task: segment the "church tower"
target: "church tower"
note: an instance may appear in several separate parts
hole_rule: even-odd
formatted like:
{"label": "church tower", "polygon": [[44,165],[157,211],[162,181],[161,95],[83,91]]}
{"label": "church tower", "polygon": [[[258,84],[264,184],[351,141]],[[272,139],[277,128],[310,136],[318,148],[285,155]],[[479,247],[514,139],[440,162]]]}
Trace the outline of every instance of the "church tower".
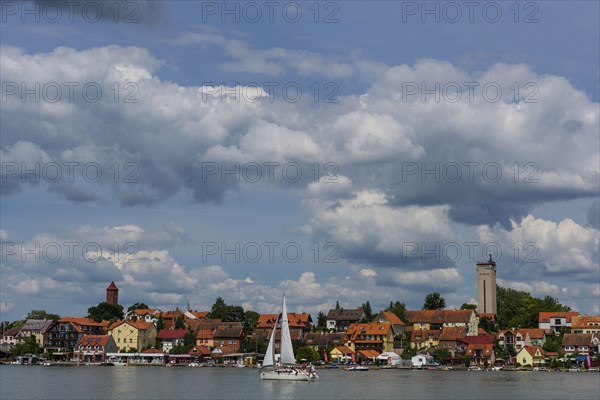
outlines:
{"label": "church tower", "polygon": [[480,314],[497,314],[496,291],[496,264],[492,259],[491,253],[489,259],[487,262],[481,262],[477,264],[477,289],[478,293],[477,300],[477,312]]}
{"label": "church tower", "polygon": [[119,290],[113,280],[110,285],[106,288],[106,303],[113,304],[118,304],[118,292]]}

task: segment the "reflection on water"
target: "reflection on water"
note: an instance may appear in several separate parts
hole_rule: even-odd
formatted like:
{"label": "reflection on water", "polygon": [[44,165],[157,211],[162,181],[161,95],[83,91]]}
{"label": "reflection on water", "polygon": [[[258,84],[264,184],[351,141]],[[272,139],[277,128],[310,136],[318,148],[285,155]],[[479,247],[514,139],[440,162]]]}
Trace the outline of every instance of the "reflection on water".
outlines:
{"label": "reflection on water", "polygon": [[0,399],[161,399],[354,399],[467,399],[498,398],[511,399],[532,398],[555,399],[600,399],[600,373],[488,372],[372,370],[365,372],[347,372],[340,370],[319,370],[320,381],[307,382],[261,381],[257,370],[248,368],[187,368],[135,367],[78,367],[0,366]]}

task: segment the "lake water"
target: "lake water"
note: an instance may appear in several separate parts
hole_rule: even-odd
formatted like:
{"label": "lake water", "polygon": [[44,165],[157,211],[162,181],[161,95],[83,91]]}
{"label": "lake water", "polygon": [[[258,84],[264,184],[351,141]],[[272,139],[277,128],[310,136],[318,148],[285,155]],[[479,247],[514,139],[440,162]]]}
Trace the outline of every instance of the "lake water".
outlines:
{"label": "lake water", "polygon": [[319,370],[320,380],[312,383],[296,382],[261,381],[258,370],[249,368],[193,368],[129,367],[92,367],[0,366],[0,400],[23,399],[79,399],[83,400],[100,399],[317,399],[527,399],[600,399],[600,373],[500,372],[373,370],[366,372],[348,372],[340,370]]}

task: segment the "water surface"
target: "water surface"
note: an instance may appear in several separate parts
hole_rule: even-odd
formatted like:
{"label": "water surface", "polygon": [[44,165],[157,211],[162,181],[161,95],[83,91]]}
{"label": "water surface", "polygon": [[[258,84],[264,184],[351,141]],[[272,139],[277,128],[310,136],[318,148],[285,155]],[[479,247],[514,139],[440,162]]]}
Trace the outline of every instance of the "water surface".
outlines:
{"label": "water surface", "polygon": [[372,370],[367,372],[348,372],[340,370],[318,370],[321,380],[312,383],[296,382],[261,381],[257,369],[238,368],[92,367],[0,366],[0,399],[76,399],[80,400],[113,399],[419,399],[547,399],[600,399],[600,373],[498,372]]}

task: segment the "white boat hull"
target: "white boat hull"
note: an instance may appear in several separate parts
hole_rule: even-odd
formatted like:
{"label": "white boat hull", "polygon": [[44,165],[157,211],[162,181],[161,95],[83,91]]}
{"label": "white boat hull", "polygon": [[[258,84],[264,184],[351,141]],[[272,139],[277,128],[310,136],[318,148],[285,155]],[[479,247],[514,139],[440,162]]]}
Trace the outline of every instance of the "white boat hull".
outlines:
{"label": "white boat hull", "polygon": [[308,375],[301,371],[262,371],[260,374],[262,380],[276,380],[297,381],[309,381],[312,379]]}

